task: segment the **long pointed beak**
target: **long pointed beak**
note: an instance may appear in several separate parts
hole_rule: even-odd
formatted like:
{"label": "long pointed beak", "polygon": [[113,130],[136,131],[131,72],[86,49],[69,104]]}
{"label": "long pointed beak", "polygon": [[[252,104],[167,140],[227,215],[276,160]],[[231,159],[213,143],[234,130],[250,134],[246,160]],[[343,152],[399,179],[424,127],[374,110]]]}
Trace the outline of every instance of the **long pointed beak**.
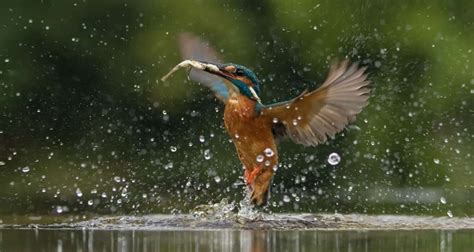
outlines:
{"label": "long pointed beak", "polygon": [[[236,75],[226,70],[224,65],[218,63],[214,63],[203,61],[196,61],[206,66],[205,70],[204,68],[203,70],[209,73],[214,74],[226,79],[231,80],[236,78]],[[261,104],[262,103],[260,98],[257,93],[253,87],[249,87],[250,90],[254,99],[255,100]]]}
{"label": "long pointed beak", "polygon": [[[229,80],[231,84],[234,88],[238,88],[231,82],[238,77],[232,72],[226,71],[226,65],[198,60],[184,60],[173,68],[172,70],[160,79],[164,81],[180,68],[195,68],[221,77]],[[250,92],[252,93],[253,99],[261,104],[261,100],[253,87],[249,86]]]}

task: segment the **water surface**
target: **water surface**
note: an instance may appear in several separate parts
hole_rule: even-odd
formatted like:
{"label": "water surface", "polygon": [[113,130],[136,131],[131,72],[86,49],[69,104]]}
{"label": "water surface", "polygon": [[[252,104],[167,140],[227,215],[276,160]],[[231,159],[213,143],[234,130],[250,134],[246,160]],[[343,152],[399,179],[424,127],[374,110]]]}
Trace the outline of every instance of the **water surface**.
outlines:
{"label": "water surface", "polygon": [[159,215],[137,216],[115,216],[94,218],[82,221],[69,217],[49,219],[38,216],[24,220],[18,217],[9,220],[4,218],[4,224],[0,225],[0,251],[186,251],[382,251],[474,251],[474,218],[429,217],[385,215],[371,216],[367,215],[301,214],[269,214],[253,216],[253,219],[233,213],[228,213],[223,215]]}
{"label": "water surface", "polygon": [[0,233],[0,251],[183,251],[309,251],[449,251],[471,251],[474,247],[474,230],[404,230],[362,231],[348,230],[344,231],[302,230],[228,230],[137,230],[45,229],[2,229]]}

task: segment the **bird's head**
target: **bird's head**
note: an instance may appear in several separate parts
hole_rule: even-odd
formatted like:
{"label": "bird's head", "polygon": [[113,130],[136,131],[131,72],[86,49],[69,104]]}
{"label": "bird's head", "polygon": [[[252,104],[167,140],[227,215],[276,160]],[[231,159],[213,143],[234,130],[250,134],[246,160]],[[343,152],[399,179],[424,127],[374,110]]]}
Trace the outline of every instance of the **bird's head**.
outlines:
{"label": "bird's head", "polygon": [[199,61],[208,65],[213,65],[216,67],[207,67],[204,71],[221,77],[229,81],[233,86],[234,90],[238,90],[239,93],[246,96],[251,99],[261,103],[260,96],[260,87],[261,83],[256,76],[251,70],[244,66],[236,64],[230,63],[222,64],[205,62]]}

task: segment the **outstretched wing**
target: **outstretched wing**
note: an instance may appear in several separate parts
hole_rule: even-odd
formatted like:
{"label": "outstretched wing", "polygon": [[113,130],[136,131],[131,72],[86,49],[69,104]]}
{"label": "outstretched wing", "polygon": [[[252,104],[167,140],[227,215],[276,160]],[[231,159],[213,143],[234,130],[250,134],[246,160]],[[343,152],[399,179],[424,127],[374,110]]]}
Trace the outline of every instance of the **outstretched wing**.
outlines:
{"label": "outstretched wing", "polygon": [[324,142],[330,137],[343,130],[347,124],[355,120],[356,116],[368,103],[369,94],[370,90],[368,86],[369,82],[365,73],[365,67],[359,68],[357,64],[348,65],[350,61],[346,60],[339,63],[332,63],[328,76],[324,83],[317,90],[310,92],[305,91],[297,97],[289,101],[265,106],[261,109],[261,115],[267,118],[273,125],[274,131],[280,135],[282,131],[288,135],[294,142],[308,146],[314,146]]}
{"label": "outstretched wing", "polygon": [[[181,33],[179,36],[179,42],[181,55],[183,59],[188,59],[199,60],[216,63],[221,62],[218,58],[217,53],[210,47],[208,43],[195,36],[190,33]],[[223,79],[211,74],[205,72],[200,70],[192,69],[189,74],[190,79],[194,81],[198,82],[211,89],[218,98],[225,103],[227,101],[229,94],[228,88],[226,86]]]}

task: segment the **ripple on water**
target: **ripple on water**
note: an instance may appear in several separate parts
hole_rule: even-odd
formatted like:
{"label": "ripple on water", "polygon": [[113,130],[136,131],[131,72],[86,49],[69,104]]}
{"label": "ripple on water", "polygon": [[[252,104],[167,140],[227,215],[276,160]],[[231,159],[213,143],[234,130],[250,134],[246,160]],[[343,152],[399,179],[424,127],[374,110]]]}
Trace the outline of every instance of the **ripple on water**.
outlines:
{"label": "ripple on water", "polygon": [[[35,228],[57,229],[66,228],[122,230],[175,230],[230,229],[261,229],[284,230],[306,229],[323,230],[415,230],[438,229],[446,230],[469,229],[474,229],[474,218],[411,216],[389,215],[365,215],[351,214],[347,215],[335,214],[313,214],[309,213],[299,214],[271,214],[245,215],[228,208],[219,212],[207,212],[199,214],[158,215],[101,217],[85,221],[62,224],[34,225]],[[0,228],[18,227],[30,229],[31,225],[23,226],[2,224]]]}
{"label": "ripple on water", "polygon": [[[229,201],[224,198],[218,203],[198,206],[188,214],[167,215],[117,216],[99,217],[84,221],[57,224],[62,220],[55,220],[55,224],[27,225],[18,225],[0,224],[0,228],[33,228],[58,229],[65,228],[123,230],[176,230],[251,229],[292,230],[298,229],[303,230],[311,229],[318,230],[415,230],[438,229],[446,230],[469,229],[474,229],[474,218],[464,218],[449,216],[439,217],[421,216],[386,215],[334,214],[295,213],[289,214],[270,214],[255,208],[250,202],[250,190],[245,199],[238,203]],[[70,217],[64,217],[63,222],[71,221]]]}

